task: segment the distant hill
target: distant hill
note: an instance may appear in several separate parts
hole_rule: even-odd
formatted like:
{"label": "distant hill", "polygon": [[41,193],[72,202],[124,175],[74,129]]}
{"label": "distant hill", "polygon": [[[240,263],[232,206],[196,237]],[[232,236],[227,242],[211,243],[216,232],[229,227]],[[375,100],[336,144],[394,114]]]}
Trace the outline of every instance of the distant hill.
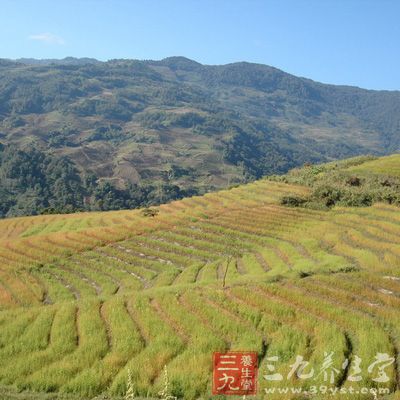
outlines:
{"label": "distant hill", "polygon": [[[102,210],[123,208],[158,203],[194,193],[202,193],[255,179],[268,174],[279,174],[306,163],[315,163],[364,154],[382,155],[400,151],[400,92],[366,90],[354,87],[327,85],[291,75],[270,66],[242,62],[218,66],[206,66],[183,57],[171,57],[160,61],[114,60],[103,62],[88,58],[78,59],[70,57],[62,60],[0,60],[0,141],[4,146],[0,154],[0,177],[1,187],[0,216],[35,214],[44,210],[67,211],[82,209]],[[46,182],[46,162],[59,165],[62,183],[57,193],[49,193],[48,188],[54,188],[52,181]],[[25,159],[24,168],[10,168],[20,158]],[[75,198],[65,195],[75,186]],[[30,180],[28,170],[40,171]]]}
{"label": "distant hill", "polygon": [[45,59],[23,58],[14,60],[18,63],[21,63],[29,65],[49,65],[53,64],[62,65],[75,65],[96,64],[101,62],[97,60],[92,58],[83,58],[67,57],[63,59]]}

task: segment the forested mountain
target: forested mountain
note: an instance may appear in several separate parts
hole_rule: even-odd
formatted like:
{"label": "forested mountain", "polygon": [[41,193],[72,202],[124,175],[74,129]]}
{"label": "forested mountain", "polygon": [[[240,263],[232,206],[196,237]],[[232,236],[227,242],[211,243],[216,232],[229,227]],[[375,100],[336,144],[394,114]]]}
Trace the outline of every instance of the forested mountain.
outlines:
{"label": "forested mountain", "polygon": [[103,62],[91,59],[37,60],[0,60],[0,170],[0,215],[5,216],[85,209],[103,209],[128,208],[156,203],[194,193],[202,193],[270,174],[283,173],[295,166],[368,153],[379,155],[397,152],[400,148],[400,92],[372,91],[351,87],[327,85],[291,75],[272,67],[242,62],[219,66],[206,66],[182,57],[173,57],[158,61],[114,60]]}

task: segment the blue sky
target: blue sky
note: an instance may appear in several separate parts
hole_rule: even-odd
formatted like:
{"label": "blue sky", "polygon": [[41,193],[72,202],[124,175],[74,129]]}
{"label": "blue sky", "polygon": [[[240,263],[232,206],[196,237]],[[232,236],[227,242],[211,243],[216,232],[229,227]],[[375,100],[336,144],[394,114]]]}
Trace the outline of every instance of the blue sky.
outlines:
{"label": "blue sky", "polygon": [[182,55],[206,64],[223,64],[243,60],[271,65],[297,75],[328,83],[354,85],[367,88],[400,90],[400,0],[173,0],[0,0],[0,58],[32,57],[37,58],[92,57],[104,60],[115,58],[158,59],[174,55]]}

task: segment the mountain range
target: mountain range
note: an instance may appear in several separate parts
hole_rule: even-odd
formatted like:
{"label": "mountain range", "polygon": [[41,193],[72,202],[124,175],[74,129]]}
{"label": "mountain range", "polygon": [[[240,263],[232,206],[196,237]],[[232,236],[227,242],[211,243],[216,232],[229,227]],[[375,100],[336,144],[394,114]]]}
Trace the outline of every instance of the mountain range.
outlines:
{"label": "mountain range", "polygon": [[119,59],[103,62],[88,58],[78,59],[70,57],[62,60],[0,60],[0,216],[7,216],[86,210],[106,210],[151,205],[194,194],[200,194],[272,174],[281,174],[296,166],[324,162],[363,154],[384,155],[400,151],[400,91],[376,91],[347,86],[329,85],[294,76],[269,66],[244,62],[216,66],[204,65],[183,57],[170,57],[160,61]]}

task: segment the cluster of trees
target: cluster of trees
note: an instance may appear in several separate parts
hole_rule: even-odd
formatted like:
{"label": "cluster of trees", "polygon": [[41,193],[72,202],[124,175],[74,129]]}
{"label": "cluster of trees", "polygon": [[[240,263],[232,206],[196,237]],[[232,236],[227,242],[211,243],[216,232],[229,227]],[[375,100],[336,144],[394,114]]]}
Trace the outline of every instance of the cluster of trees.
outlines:
{"label": "cluster of trees", "polygon": [[47,154],[37,149],[20,150],[9,146],[0,145],[0,217],[6,217],[47,213],[66,213],[87,210],[110,210],[142,207],[161,203],[195,194],[193,191],[185,191],[175,185],[165,183],[142,185],[129,185],[124,189],[119,189],[107,182],[98,181],[94,175],[81,176],[72,162],[66,158]]}
{"label": "cluster of trees", "polygon": [[337,164],[307,165],[300,169],[295,169],[286,175],[271,177],[274,179],[290,183],[306,185],[311,188],[311,193],[308,197],[290,196],[286,196],[281,199],[281,204],[294,207],[303,206],[311,208],[324,209],[328,209],[336,205],[354,207],[361,207],[370,206],[377,202],[383,202],[395,205],[400,205],[400,179],[393,176],[379,174],[367,173],[356,175],[350,171],[346,171],[346,167],[359,164],[368,159],[368,157],[360,157],[344,161]]}
{"label": "cluster of trees", "polygon": [[157,111],[153,112],[147,112],[140,115],[138,119],[142,126],[147,127],[145,128],[160,129],[173,127],[188,128],[192,128],[203,125],[207,119],[206,117],[194,112],[180,113],[168,113],[164,111]]}
{"label": "cluster of trees", "polygon": [[369,206],[377,202],[384,202],[389,204],[400,205],[400,180],[391,177],[366,176],[361,178],[356,176],[350,176],[347,174],[330,175],[325,182],[319,182],[313,187],[312,198],[313,201],[318,201],[326,207],[331,207],[335,205],[350,206],[350,207]]}
{"label": "cluster of trees", "polygon": [[286,132],[272,124],[259,121],[248,123],[246,121],[232,125],[232,136],[223,142],[223,155],[226,161],[233,164],[243,166],[247,179],[259,178],[268,174],[281,174],[286,172],[300,163],[304,164],[307,161],[318,162],[324,159],[321,156],[315,153],[308,147],[298,141],[295,140]]}
{"label": "cluster of trees", "polygon": [[80,116],[85,116],[100,115],[107,119],[125,122],[131,119],[133,113],[138,111],[138,108],[132,106],[125,100],[121,96],[116,98],[104,99],[98,100],[86,99],[75,104],[71,106],[69,111],[76,114]]}
{"label": "cluster of trees", "polygon": [[0,146],[0,216],[14,216],[38,213],[45,208],[50,208],[69,212],[81,206],[82,183],[80,177],[72,163],[64,158],[51,157],[34,148],[26,151],[19,150],[10,146]]}

